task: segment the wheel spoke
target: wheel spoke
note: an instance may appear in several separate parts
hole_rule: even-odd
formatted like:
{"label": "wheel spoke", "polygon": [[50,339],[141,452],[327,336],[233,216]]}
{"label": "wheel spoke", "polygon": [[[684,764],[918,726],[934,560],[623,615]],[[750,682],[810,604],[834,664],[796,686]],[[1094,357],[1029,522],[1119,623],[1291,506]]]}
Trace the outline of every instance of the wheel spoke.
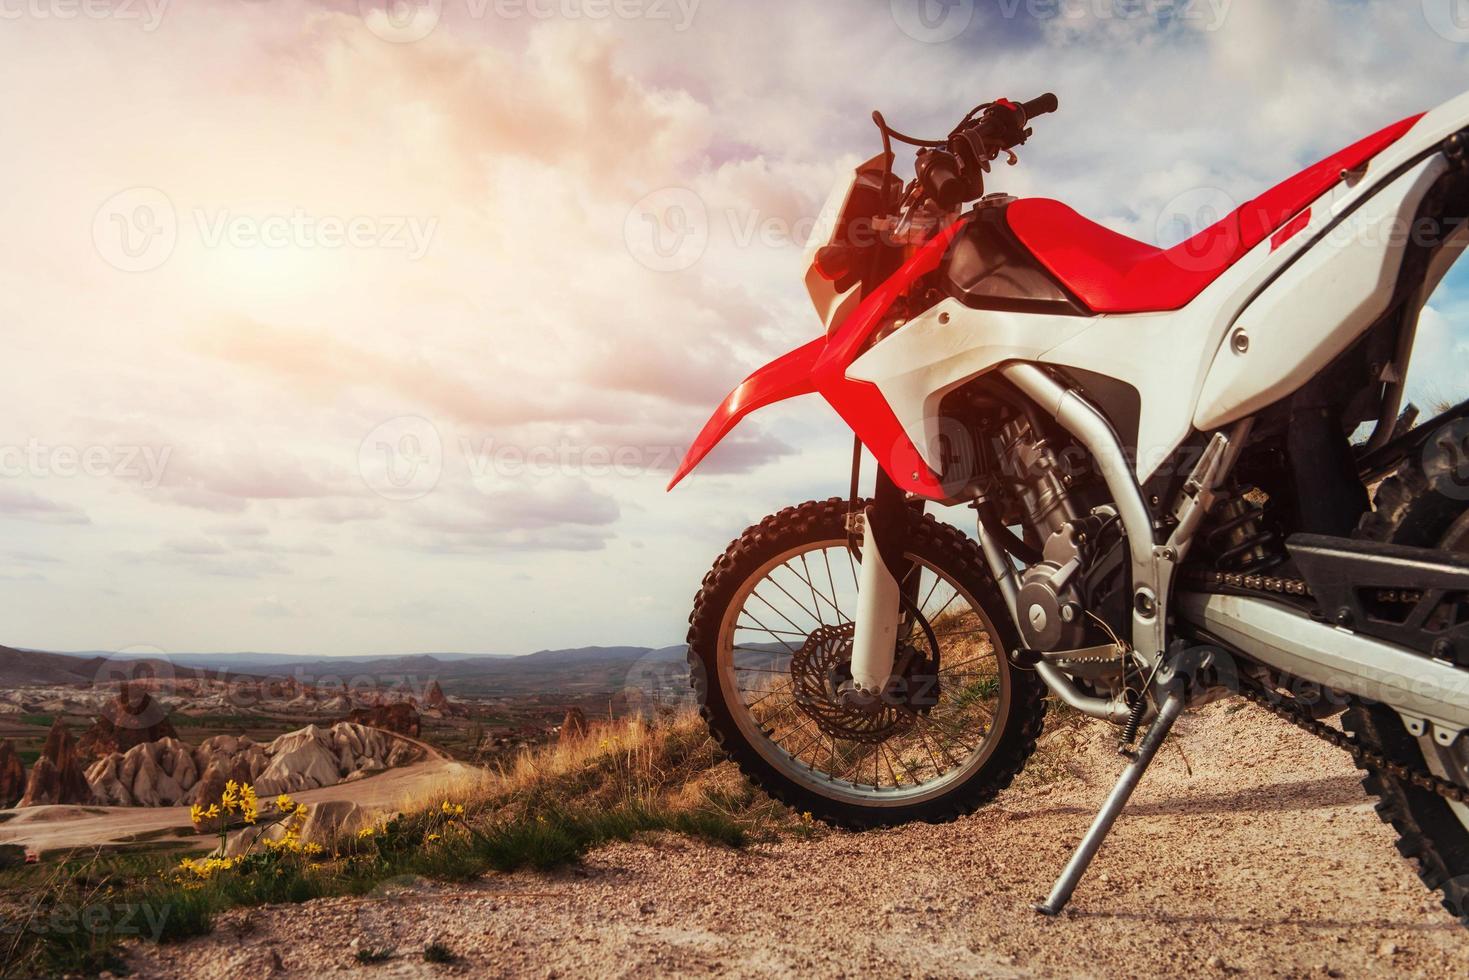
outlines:
{"label": "wheel spoke", "polygon": [[825,565],[828,576],[829,586],[831,590],[832,604],[840,619],[846,622],[851,621],[842,612],[839,606],[836,602],[837,592],[830,564],[830,549],[824,548],[822,550],[823,561]]}
{"label": "wheel spoke", "polygon": [[742,610],[743,615],[748,615],[759,625],[761,629],[775,637],[786,649],[792,656],[796,655],[797,651],[784,641],[779,635],[765,627],[763,623],[751,613],[747,610]]}
{"label": "wheel spoke", "polygon": [[[930,560],[908,553],[899,586],[918,603],[905,602],[904,642],[927,649],[930,636],[937,647],[929,664],[940,683],[938,702],[928,714],[905,719],[891,709],[860,717],[840,702],[837,689],[845,676],[855,624],[847,613],[854,600],[837,585],[832,550],[846,552],[853,588],[861,591],[860,555],[839,539],[793,549],[771,560],[760,574],[741,588],[738,613],[725,629],[721,656],[733,707],[755,724],[751,736],[781,751],[771,756],[783,776],[823,795],[843,800],[854,793],[871,798],[916,795],[936,781],[970,770],[994,733],[994,719],[1006,700],[1005,687],[995,685],[1005,669],[984,610],[954,578]],[[921,659],[910,677],[917,684],[929,670]],[[813,624],[808,633],[797,619]],[[841,736],[849,724],[852,738]]]}

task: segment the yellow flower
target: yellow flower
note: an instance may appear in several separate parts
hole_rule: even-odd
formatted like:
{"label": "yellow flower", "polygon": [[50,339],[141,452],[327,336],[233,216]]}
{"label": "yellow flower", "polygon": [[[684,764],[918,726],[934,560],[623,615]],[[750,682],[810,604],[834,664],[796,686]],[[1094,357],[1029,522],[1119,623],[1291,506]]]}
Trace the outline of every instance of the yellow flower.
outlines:
{"label": "yellow flower", "polygon": [[313,842],[305,844],[302,850],[309,855],[317,855],[323,853],[323,847],[319,844]]}
{"label": "yellow flower", "polygon": [[374,834],[374,828],[370,827],[364,827],[357,832],[357,836],[359,840],[371,838]]}
{"label": "yellow flower", "polygon": [[246,784],[240,788],[240,807],[243,818],[247,824],[254,824],[258,818],[259,808],[258,800],[253,786]]}
{"label": "yellow flower", "polygon": [[195,824],[203,823],[205,816],[205,811],[198,803],[191,805],[190,810],[191,821]]}
{"label": "yellow flower", "polygon": [[295,815],[302,818],[306,817],[310,811],[306,804],[296,804]]}
{"label": "yellow flower", "polygon": [[179,863],[178,870],[189,873],[197,879],[205,879],[220,871],[229,870],[237,866],[239,858],[215,858],[211,857],[201,860],[186,858]]}
{"label": "yellow flower", "polygon": [[463,817],[465,813],[465,807],[461,804],[454,804],[446,800],[441,805],[441,812],[446,815],[452,817]]}
{"label": "yellow flower", "polygon": [[221,814],[221,810],[219,804],[212,804],[205,812],[206,819],[213,819],[219,817]]}
{"label": "yellow flower", "polygon": [[811,826],[814,822],[814,818],[812,813],[808,811],[801,813],[800,819],[804,825]]}
{"label": "yellow flower", "polygon": [[442,839],[441,835],[437,833],[432,833],[427,836],[426,840],[429,842],[434,842],[438,841]]}
{"label": "yellow flower", "polygon": [[278,809],[284,812],[288,812],[294,810],[296,806],[295,802],[288,794],[282,793],[275,799],[275,804]]}

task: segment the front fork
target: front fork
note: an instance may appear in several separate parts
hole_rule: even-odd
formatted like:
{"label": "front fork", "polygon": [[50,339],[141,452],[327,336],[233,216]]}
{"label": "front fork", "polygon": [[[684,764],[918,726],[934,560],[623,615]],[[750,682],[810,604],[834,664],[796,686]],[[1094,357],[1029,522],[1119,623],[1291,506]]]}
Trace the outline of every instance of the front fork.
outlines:
{"label": "front fork", "polygon": [[[886,690],[893,671],[903,618],[903,606],[915,607],[918,576],[910,573],[911,565],[906,559],[910,505],[904,493],[879,466],[874,501],[863,512],[863,532],[860,552],[861,566],[853,636],[851,667],[854,692],[860,698],[877,698]],[[857,481],[860,457],[854,460],[854,487]]]}

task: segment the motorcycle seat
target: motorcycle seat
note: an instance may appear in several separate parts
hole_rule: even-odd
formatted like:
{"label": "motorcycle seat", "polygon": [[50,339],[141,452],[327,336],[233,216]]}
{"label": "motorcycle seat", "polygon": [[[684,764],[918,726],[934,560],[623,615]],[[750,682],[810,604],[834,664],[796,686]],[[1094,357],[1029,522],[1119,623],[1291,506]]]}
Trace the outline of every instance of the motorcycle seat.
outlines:
{"label": "motorcycle seat", "polygon": [[1420,114],[1394,124],[1312,166],[1241,207],[1189,239],[1167,250],[1138,241],[1093,222],[1060,202],[1046,199],[1023,199],[1012,203],[1006,211],[1010,230],[1060,282],[1094,313],[1137,313],[1176,310],[1188,304],[1244,255],[1279,230],[1298,231],[1309,222],[1308,206],[1332,188],[1347,172],[1357,170],[1405,135],[1420,118]]}

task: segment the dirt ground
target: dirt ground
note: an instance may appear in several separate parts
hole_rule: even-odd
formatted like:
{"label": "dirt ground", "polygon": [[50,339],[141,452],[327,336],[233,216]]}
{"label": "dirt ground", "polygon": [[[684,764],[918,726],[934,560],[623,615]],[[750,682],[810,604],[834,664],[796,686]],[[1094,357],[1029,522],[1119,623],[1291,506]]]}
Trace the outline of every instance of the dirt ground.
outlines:
{"label": "dirt ground", "polygon": [[[1446,914],[1395,851],[1391,833],[1376,817],[1346,756],[1252,707],[1216,704],[1180,723],[1176,746],[1165,747],[1065,915],[1045,920],[1029,908],[1049,887],[1121,766],[1107,738],[1096,738],[1078,755],[1072,779],[1006,794],[995,806],[955,824],[859,834],[836,833],[733,852],[677,838],[604,848],[579,867],[552,875],[521,874],[487,878],[474,888],[448,888],[415,881],[390,882],[376,896],[230,913],[210,937],[171,947],[134,946],[128,960],[139,975],[173,977],[306,976],[335,971],[364,971],[376,976],[652,977],[673,975],[961,977],[1256,975],[1469,977],[1469,933]],[[422,950],[435,941],[458,957],[448,965],[426,963]],[[394,951],[383,963],[359,966],[357,950]]]}

